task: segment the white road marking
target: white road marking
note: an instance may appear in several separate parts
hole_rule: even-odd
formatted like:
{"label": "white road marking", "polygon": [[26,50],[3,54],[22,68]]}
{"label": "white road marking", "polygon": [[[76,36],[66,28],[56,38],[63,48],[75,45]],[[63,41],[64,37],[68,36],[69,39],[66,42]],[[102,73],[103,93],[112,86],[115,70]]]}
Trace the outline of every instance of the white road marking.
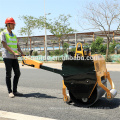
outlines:
{"label": "white road marking", "polygon": [[30,115],[26,115],[22,114],[9,112],[5,111],[0,111],[0,117],[5,118],[17,120],[56,120],[54,119],[48,118],[35,116]]}

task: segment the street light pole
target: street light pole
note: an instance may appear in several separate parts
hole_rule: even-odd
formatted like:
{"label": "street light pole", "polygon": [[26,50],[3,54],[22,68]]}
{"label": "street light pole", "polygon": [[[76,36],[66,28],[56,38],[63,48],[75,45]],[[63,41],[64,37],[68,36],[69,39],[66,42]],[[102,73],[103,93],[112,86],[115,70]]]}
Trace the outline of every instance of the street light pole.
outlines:
{"label": "street light pole", "polygon": [[[76,38],[77,33],[75,32],[75,48],[77,44],[77,36]],[[76,15],[75,17],[75,29],[76,31]]]}
{"label": "street light pole", "polygon": [[77,44],[77,39],[76,35],[77,33],[75,31],[75,48]]}
{"label": "street light pole", "polygon": [[45,0],[44,1],[44,16],[45,28],[45,61],[47,61],[47,36],[46,23],[46,19],[45,6]]}

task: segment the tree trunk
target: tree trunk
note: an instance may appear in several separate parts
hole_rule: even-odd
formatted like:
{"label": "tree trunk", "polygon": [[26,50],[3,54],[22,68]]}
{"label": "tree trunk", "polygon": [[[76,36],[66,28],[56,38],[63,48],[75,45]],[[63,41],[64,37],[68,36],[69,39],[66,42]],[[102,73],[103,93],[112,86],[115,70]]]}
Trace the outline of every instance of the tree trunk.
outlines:
{"label": "tree trunk", "polygon": [[63,48],[64,41],[62,39],[62,50]]}
{"label": "tree trunk", "polygon": [[60,37],[59,39],[59,51],[60,49]]}
{"label": "tree trunk", "polygon": [[30,52],[31,50],[31,36],[30,38]]}
{"label": "tree trunk", "polygon": [[54,51],[54,42],[53,44],[53,53]]}
{"label": "tree trunk", "polygon": [[29,35],[27,39],[26,48],[28,49],[27,52],[29,52],[28,43],[29,39]]}
{"label": "tree trunk", "polygon": [[27,44],[26,42],[25,53],[26,55],[27,52]]}
{"label": "tree trunk", "polygon": [[107,37],[107,43],[106,56],[106,61],[108,61],[109,49],[109,37]]}

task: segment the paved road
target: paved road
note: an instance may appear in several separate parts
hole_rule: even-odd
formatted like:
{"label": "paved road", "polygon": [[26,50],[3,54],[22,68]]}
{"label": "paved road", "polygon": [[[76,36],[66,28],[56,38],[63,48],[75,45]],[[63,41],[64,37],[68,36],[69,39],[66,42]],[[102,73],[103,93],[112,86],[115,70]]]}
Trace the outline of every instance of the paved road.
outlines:
{"label": "paved road", "polygon": [[114,81],[118,94],[115,99],[109,102],[104,97],[97,101],[93,106],[89,108],[85,108],[79,107],[74,104],[69,105],[64,103],[63,101],[62,90],[62,78],[60,75],[43,70],[37,69],[25,69],[21,68],[21,72],[22,74],[19,83],[19,89],[18,87],[19,92],[23,92],[25,96],[21,97],[16,97],[12,99],[8,97],[4,78],[5,76],[5,70],[4,68],[0,68],[0,110],[30,115],[55,119],[62,120],[111,120],[116,119],[114,120],[119,120],[120,118],[120,72],[110,72],[112,80]]}

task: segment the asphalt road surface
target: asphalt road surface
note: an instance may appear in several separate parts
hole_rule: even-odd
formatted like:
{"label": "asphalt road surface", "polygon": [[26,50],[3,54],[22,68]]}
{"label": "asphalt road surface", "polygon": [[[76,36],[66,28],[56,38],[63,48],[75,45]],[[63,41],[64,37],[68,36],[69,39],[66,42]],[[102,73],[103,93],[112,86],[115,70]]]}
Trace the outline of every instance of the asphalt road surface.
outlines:
{"label": "asphalt road surface", "polygon": [[[105,100],[104,96],[95,103],[93,107],[87,108],[80,107],[73,103],[69,105],[63,102],[62,87],[62,81],[63,77],[58,74],[50,72],[43,70],[32,68],[34,69],[21,69],[21,76],[19,82],[18,91],[23,93],[24,95],[21,97],[9,98],[8,96],[7,89],[5,83],[5,70],[4,68],[0,68],[0,110],[11,112],[24,114],[36,116],[49,118],[61,120],[114,120],[120,120],[120,72],[110,72],[111,77],[115,84],[115,86],[118,92],[117,96],[111,101]],[[12,77],[12,79],[14,75],[13,73]]]}

